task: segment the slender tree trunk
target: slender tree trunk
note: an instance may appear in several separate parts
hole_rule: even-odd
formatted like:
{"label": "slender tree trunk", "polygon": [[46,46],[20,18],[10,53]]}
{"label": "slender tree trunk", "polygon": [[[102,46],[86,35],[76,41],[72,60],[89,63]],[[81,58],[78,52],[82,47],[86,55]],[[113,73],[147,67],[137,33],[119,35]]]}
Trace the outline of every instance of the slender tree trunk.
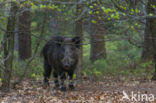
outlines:
{"label": "slender tree trunk", "polygon": [[144,36],[144,43],[143,47],[142,58],[144,61],[151,60],[153,59],[154,55],[154,50],[153,46],[152,37],[150,29],[150,18],[147,18],[146,21],[145,29]]}
{"label": "slender tree trunk", "polygon": [[[154,52],[154,58],[155,68],[155,72],[152,78],[154,80],[156,80],[156,18],[152,18],[151,21],[151,31],[153,44]],[[155,4],[156,6],[156,3]]]}
{"label": "slender tree trunk", "polygon": [[[100,4],[96,3],[97,5],[97,7],[93,8],[95,9],[91,11],[94,13],[90,15],[90,23],[89,28],[90,40],[91,44],[90,53],[90,60],[92,64],[98,59],[103,58],[107,57],[106,56],[106,51],[104,37],[104,26],[101,22],[102,13],[101,10],[97,9]],[[99,12],[99,14],[96,14],[96,12]],[[94,20],[96,22],[91,22]]]}
{"label": "slender tree trunk", "polygon": [[[154,51],[154,58],[155,68],[155,72],[152,78],[154,80],[156,80],[156,18],[152,18],[151,21],[151,28],[152,38]],[[155,4],[156,6],[156,3]]]}
{"label": "slender tree trunk", "polygon": [[[32,54],[31,47],[31,38],[30,25],[31,27],[30,20],[30,11],[27,10],[25,11],[21,14],[20,15],[18,18],[18,31],[19,29],[18,38],[18,45],[19,47],[18,46],[19,59],[24,60],[30,58]],[[26,4],[26,6],[22,8],[22,10],[30,8],[27,6]]]}
{"label": "slender tree trunk", "polygon": [[[145,22],[145,26],[143,27],[144,33],[144,42],[143,46],[142,57],[141,57],[143,61],[152,60],[154,55],[154,51],[152,41],[152,37],[150,32],[150,28],[148,27],[150,27],[149,18],[147,18],[143,21]],[[147,15],[146,5],[142,4],[142,7],[144,15]],[[144,2],[147,0],[143,0]]]}
{"label": "slender tree trunk", "polygon": [[[14,50],[18,51],[18,46],[19,48],[18,43],[18,32],[15,32],[15,36],[14,40],[15,40],[14,46]],[[15,29],[15,31],[18,31],[18,26],[16,24]],[[17,24],[18,20],[18,18],[16,21]]]}
{"label": "slender tree trunk", "polygon": [[4,61],[5,59],[4,63],[5,69],[3,70],[2,83],[2,91],[7,92],[10,90],[10,83],[12,71],[13,56],[14,52],[14,37],[15,31],[14,33],[15,27],[16,16],[17,7],[15,3],[13,2],[11,2],[10,15],[8,18],[7,29],[7,31],[4,37],[5,40],[7,40],[4,45]]}
{"label": "slender tree trunk", "polygon": [[[154,56],[153,59],[154,57],[155,68],[155,72],[152,78],[154,80],[156,80],[156,18],[148,18],[148,24],[149,30],[149,34],[151,34],[152,39],[152,43],[154,51]],[[148,14],[153,13],[151,14],[155,14],[156,10],[152,7],[152,5],[156,5],[156,4],[155,0],[148,0],[146,7],[146,11]]]}
{"label": "slender tree trunk", "polygon": [[90,35],[91,41],[90,39],[91,44],[90,53],[90,60],[92,64],[98,59],[103,58],[107,57],[106,56],[106,51],[104,38],[104,34],[101,32],[100,28],[101,27],[96,25],[95,27],[95,24],[91,24],[91,28],[90,26],[91,29],[92,27]]}
{"label": "slender tree trunk", "polygon": [[59,30],[60,22],[58,18],[60,16],[58,12],[59,11],[50,11],[50,16],[51,16],[49,24],[49,31],[53,34],[51,35],[56,35],[57,34]]}
{"label": "slender tree trunk", "polygon": [[[82,18],[78,18],[80,19],[76,21],[76,35],[80,37],[81,38],[81,42],[80,42],[82,45],[83,31],[82,27],[83,23],[83,18],[81,17]],[[80,53],[78,67],[77,75],[79,80],[81,80],[81,76],[83,65],[83,48],[81,44],[80,49]],[[77,17],[79,17],[81,15],[82,11],[82,4],[78,4],[80,5],[77,5]]]}

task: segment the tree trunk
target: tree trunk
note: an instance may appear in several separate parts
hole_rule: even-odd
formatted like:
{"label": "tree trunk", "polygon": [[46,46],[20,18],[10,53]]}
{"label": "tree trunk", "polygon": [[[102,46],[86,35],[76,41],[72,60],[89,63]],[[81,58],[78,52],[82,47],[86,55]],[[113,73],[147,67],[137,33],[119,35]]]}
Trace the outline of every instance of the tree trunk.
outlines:
{"label": "tree trunk", "polygon": [[[80,81],[81,79],[81,77],[83,65],[83,48],[81,44],[80,46],[80,53],[78,66],[77,77]],[[78,18],[80,19],[76,21],[76,36],[79,36],[81,38],[81,42],[80,42],[82,45],[83,31],[82,27],[83,23],[83,18],[81,17],[82,18]],[[82,11],[82,4],[77,5],[77,9],[76,7],[77,11],[77,17],[79,17],[81,15]]]}
{"label": "tree trunk", "polygon": [[[30,58],[32,54],[31,47],[31,38],[30,25],[31,27],[30,20],[30,12],[31,11],[27,10],[25,11],[21,14],[19,15],[18,20],[18,31],[19,29],[18,37],[18,45],[19,47],[18,46],[19,59],[24,60]],[[21,9],[23,10],[28,8],[30,7],[26,6]]]}
{"label": "tree trunk", "polygon": [[[154,57],[155,68],[155,72],[152,78],[154,80],[156,80],[156,18],[148,18],[148,22],[149,26],[148,24],[149,28],[149,34],[151,34],[152,38],[152,43],[154,51],[154,55],[153,59]],[[155,0],[148,0],[146,7],[146,11],[149,15],[150,13],[154,14],[156,11],[152,6],[152,5],[156,5],[156,4]]]}
{"label": "tree trunk", "polygon": [[[90,53],[90,60],[93,65],[94,63],[97,59],[104,58],[106,57],[106,51],[104,37],[104,25],[101,23],[102,11],[97,9],[100,4],[95,3],[97,4],[97,7],[93,8],[95,9],[91,11],[94,13],[91,15],[90,16],[90,23],[89,28],[90,40],[91,44]],[[97,10],[99,13],[100,14],[96,14]],[[96,21],[95,23],[91,21],[94,21],[92,20]]]}
{"label": "tree trunk", "polygon": [[50,11],[50,16],[53,18],[50,18],[49,25],[49,31],[53,34],[51,35],[55,35],[58,34],[60,23],[60,22],[58,18],[60,16],[58,12],[59,11]]}
{"label": "tree trunk", "polygon": [[[154,58],[155,68],[155,72],[152,78],[154,80],[156,80],[156,18],[152,18],[151,21],[151,31],[153,44],[154,52]],[[156,6],[156,3],[155,4]]]}
{"label": "tree trunk", "polygon": [[7,40],[4,45],[4,65],[5,67],[3,71],[2,82],[2,91],[7,92],[10,90],[10,82],[12,71],[13,56],[14,52],[14,37],[15,31],[14,33],[15,27],[16,16],[17,7],[15,3],[11,2],[10,15],[8,18],[7,29],[7,31],[4,37],[5,40]]}
{"label": "tree trunk", "polygon": [[150,19],[148,18],[147,17],[146,22],[144,36],[144,41],[143,48],[142,57],[143,61],[152,60],[154,56],[154,50],[152,42],[152,37],[150,29]]}

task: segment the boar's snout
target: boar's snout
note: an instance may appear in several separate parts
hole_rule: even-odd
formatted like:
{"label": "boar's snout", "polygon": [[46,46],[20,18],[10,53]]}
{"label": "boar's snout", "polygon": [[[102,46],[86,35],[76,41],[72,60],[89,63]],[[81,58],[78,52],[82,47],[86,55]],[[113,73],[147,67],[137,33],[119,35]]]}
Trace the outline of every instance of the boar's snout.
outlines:
{"label": "boar's snout", "polygon": [[72,66],[74,61],[75,60],[69,57],[66,56],[64,57],[62,63],[63,61],[62,65],[63,63],[63,68],[66,69],[70,69]]}
{"label": "boar's snout", "polygon": [[64,65],[65,70],[66,69],[70,68],[70,65]]}

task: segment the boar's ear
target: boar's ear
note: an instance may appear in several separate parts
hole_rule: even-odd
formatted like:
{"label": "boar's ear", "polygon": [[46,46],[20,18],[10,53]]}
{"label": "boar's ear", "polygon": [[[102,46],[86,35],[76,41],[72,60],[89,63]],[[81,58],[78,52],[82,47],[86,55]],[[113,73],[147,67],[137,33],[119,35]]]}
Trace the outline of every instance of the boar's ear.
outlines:
{"label": "boar's ear", "polygon": [[64,38],[65,37],[60,36],[56,36],[54,40],[55,40],[56,44],[59,46],[61,46],[62,42],[63,44]]}
{"label": "boar's ear", "polygon": [[72,39],[73,44],[74,43],[77,48],[80,48],[80,41],[81,41],[79,36],[74,37]]}

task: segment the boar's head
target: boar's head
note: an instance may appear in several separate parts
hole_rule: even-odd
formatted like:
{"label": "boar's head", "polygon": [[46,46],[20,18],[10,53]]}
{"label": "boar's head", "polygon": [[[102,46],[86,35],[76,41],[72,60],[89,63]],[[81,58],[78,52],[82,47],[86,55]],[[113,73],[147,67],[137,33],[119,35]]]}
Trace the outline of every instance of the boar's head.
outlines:
{"label": "boar's head", "polygon": [[61,39],[57,41],[59,42],[57,43],[59,47],[61,52],[60,51],[59,58],[59,59],[63,68],[67,70],[69,70],[73,68],[75,65],[76,67],[76,65],[78,61],[79,52],[80,44],[80,37],[67,38],[65,37],[63,38],[59,38]]}

